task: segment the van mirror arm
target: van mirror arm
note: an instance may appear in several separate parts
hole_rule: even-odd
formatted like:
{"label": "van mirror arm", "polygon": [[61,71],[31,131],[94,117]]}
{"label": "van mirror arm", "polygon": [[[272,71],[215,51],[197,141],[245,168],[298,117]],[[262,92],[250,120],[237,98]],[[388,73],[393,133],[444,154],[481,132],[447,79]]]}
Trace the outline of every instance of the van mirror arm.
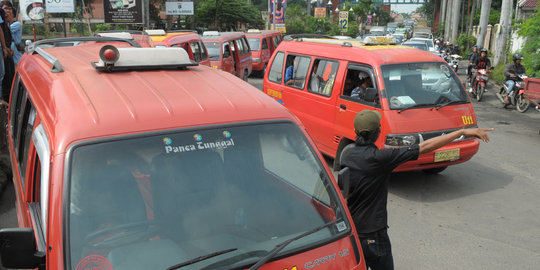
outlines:
{"label": "van mirror arm", "polygon": [[33,229],[31,228],[7,228],[0,230],[0,258],[3,266],[7,268],[24,269],[33,269],[45,264],[45,252],[37,251],[36,245],[36,241]]}
{"label": "van mirror arm", "polygon": [[338,176],[338,185],[341,191],[344,198],[347,198],[349,194],[350,188],[350,169],[347,167],[345,167],[339,171]]}

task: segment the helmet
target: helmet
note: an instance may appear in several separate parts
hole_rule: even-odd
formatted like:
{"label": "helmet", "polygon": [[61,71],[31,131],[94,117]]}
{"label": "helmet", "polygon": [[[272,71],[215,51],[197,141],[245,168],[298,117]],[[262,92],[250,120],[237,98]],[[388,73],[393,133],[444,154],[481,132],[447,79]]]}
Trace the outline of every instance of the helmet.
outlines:
{"label": "helmet", "polygon": [[513,61],[519,60],[523,59],[523,57],[520,53],[517,53],[513,54],[513,58],[512,56]]}
{"label": "helmet", "polygon": [[485,52],[487,54],[488,54],[488,50],[484,48],[483,47],[480,51],[480,53]]}
{"label": "helmet", "polygon": [[479,47],[476,43],[473,47],[473,48],[476,47],[478,48]]}

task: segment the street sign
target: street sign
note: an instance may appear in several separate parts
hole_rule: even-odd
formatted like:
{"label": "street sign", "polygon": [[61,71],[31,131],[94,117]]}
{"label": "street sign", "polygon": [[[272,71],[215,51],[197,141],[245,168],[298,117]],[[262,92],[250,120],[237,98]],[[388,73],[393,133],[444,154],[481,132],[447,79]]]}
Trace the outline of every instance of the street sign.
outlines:
{"label": "street sign", "polygon": [[348,11],[340,11],[339,14],[339,25],[342,33],[343,32],[347,32],[348,26]]}
{"label": "street sign", "polygon": [[47,13],[74,13],[75,9],[74,1],[72,0],[46,0],[45,4],[45,8]]}
{"label": "street sign", "polygon": [[19,3],[21,12],[21,16],[24,23],[27,24],[39,24],[43,23],[44,15],[44,5],[42,0],[20,0]]}
{"label": "street sign", "polygon": [[325,18],[326,16],[326,8],[322,7],[316,7],[314,13],[314,17],[317,18]]}
{"label": "street sign", "polygon": [[191,0],[166,0],[165,5],[166,3],[166,15],[194,15],[194,8],[193,1]]}

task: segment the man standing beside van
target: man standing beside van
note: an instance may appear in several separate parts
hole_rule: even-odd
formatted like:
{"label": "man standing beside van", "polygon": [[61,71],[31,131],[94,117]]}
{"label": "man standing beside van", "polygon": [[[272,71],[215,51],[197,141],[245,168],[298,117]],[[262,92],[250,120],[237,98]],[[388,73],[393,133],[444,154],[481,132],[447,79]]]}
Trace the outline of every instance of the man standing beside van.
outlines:
{"label": "man standing beside van", "polygon": [[462,129],[424,141],[419,144],[407,147],[387,149],[378,149],[374,144],[380,134],[380,123],[381,115],[378,111],[366,109],[358,113],[354,119],[354,129],[357,136],[355,147],[351,148],[344,152],[341,161],[342,167],[349,167],[351,175],[351,191],[347,201],[349,209],[359,236],[366,264],[371,270],[388,269],[394,269],[390,241],[387,231],[387,207],[388,183],[392,170],[401,164],[411,160],[416,160],[420,154],[428,153],[446,145],[461,136],[478,138],[485,142],[490,141],[486,132],[494,129]]}

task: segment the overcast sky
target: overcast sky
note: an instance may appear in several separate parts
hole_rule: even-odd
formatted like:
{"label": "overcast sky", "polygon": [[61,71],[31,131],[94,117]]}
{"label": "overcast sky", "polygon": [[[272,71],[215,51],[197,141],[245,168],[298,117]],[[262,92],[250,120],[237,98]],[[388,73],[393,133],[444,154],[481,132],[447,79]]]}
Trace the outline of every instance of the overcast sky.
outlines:
{"label": "overcast sky", "polygon": [[419,7],[422,5],[414,4],[392,4],[391,6],[391,10],[400,13],[409,13],[414,11]]}

